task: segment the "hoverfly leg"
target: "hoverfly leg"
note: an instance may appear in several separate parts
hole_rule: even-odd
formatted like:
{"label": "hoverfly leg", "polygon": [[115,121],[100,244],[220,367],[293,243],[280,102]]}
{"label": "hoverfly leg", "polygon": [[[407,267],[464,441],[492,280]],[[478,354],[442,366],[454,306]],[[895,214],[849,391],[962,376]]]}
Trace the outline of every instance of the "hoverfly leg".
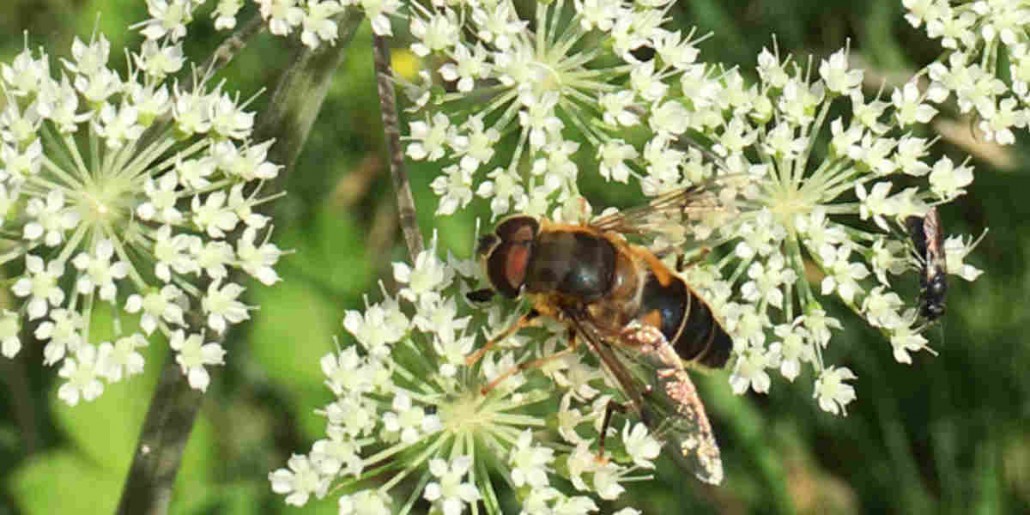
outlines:
{"label": "hoverfly leg", "polygon": [[676,272],[681,273],[688,268],[696,266],[707,258],[708,254],[711,252],[711,248],[707,247],[702,247],[698,254],[689,260],[686,259],[685,254],[678,254],[675,266]]}
{"label": "hoverfly leg", "polygon": [[540,367],[555,360],[560,359],[574,351],[570,347],[541,358],[520,363],[494,378],[491,382],[481,388],[481,394],[485,396],[507,379],[519,373],[536,368]]}
{"label": "hoverfly leg", "polygon": [[617,402],[613,400],[609,400],[606,406],[599,437],[598,451],[596,457],[597,462],[603,463],[607,461],[605,454],[605,442],[608,430],[610,425],[613,412],[625,413],[628,408],[627,404]]}
{"label": "hoverfly leg", "polygon": [[522,329],[531,326],[540,315],[535,309],[530,311],[518,319],[513,324],[496,335],[485,343],[484,346],[477,350],[472,354],[466,357],[466,365],[471,367],[476,363],[488,352],[495,346],[502,341],[513,335]]}

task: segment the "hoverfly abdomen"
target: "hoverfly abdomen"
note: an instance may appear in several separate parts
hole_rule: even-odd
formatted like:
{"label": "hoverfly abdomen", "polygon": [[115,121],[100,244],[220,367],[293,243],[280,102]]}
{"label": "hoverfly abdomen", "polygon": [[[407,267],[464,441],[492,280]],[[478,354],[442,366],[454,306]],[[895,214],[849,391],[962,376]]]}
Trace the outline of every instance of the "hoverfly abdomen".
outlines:
{"label": "hoverfly abdomen", "polygon": [[535,241],[532,257],[529,263],[525,281],[526,291],[530,293],[556,293],[586,301],[596,300],[606,295],[611,289],[616,263],[616,250],[608,240],[600,236],[582,231],[541,231]]}
{"label": "hoverfly abdomen", "polygon": [[661,274],[649,273],[641,295],[640,308],[636,318],[659,329],[681,359],[698,362],[708,367],[719,368],[724,366],[732,349],[732,340],[715,318],[709,306],[696,294],[692,291],[680,277],[665,272]]}

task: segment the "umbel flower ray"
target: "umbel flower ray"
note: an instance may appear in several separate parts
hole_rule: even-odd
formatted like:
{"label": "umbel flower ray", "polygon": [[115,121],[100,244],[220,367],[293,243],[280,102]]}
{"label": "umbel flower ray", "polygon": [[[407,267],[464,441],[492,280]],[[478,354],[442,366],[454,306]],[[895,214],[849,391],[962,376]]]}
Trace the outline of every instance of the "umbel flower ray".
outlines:
{"label": "umbel flower ray", "polygon": [[[222,364],[224,351],[208,338],[247,318],[249,309],[240,298],[244,288],[229,273],[237,268],[268,285],[279,280],[273,269],[281,251],[268,242],[271,226],[253,209],[272,198],[260,193],[263,181],[276,177],[279,167],[265,160],[270,142],[252,142],[253,116],[238,99],[219,86],[209,89],[198,78],[191,88],[167,79],[186,64],[180,45],[168,39],[149,40],[128,54],[127,72],[121,74],[109,66],[110,44],[102,34],[87,43],[75,38],[70,58],[55,62],[43,51],[24,50],[9,63],[0,64],[0,211],[3,215],[0,259],[13,302],[2,310],[3,355],[9,358],[21,351],[20,329],[26,326],[44,345],[44,364],[60,367],[59,375],[67,380],[58,395],[69,404],[95,399],[104,385],[142,372],[143,358],[139,351],[156,332],[168,337],[191,387],[204,390],[210,380],[205,367]],[[114,337],[110,342],[91,339],[94,309],[106,303],[114,315]],[[191,309],[203,316],[201,327],[186,324]]]}
{"label": "umbel flower ray", "polygon": [[597,513],[599,500],[616,499],[630,482],[648,477],[661,446],[640,423],[630,421],[609,436],[609,460],[597,460],[597,431],[605,407],[614,394],[590,356],[574,354],[543,367],[513,376],[485,395],[481,387],[518,365],[559,351],[567,334],[562,327],[544,328],[529,337],[517,335],[475,367],[466,366],[466,355],[513,320],[501,308],[469,306],[463,294],[476,285],[473,262],[437,258],[435,244],[418,256],[414,265],[394,264],[394,277],[402,287],[394,296],[384,292],[384,300],[345,314],[343,325],[353,340],[320,361],[333,401],[317,412],[326,418],[326,437],[314,443],[309,452],[292,456],[286,466],[268,475],[273,489],[293,505],[303,505],[312,497],[336,496],[341,513],[408,513],[429,507],[432,513],[458,514],[465,512],[502,513],[498,491],[501,484],[515,491],[524,514]]}

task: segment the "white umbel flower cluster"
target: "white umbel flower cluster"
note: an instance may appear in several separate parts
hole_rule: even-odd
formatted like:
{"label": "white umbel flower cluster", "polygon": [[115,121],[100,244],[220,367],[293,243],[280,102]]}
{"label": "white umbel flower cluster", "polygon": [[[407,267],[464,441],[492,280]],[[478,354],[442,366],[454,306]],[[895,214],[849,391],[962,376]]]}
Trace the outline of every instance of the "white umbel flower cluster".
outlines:
{"label": "white umbel flower cluster", "polygon": [[987,0],[965,1],[933,0],[902,0],[907,12],[905,18],[914,27],[923,29],[930,38],[937,40],[946,51],[943,58],[926,69],[932,84],[927,94],[934,103],[943,103],[953,98],[960,112],[975,114],[984,139],[1006,145],[1014,143],[1016,133],[1027,128],[1030,118],[1030,2],[1023,0]]}
{"label": "white umbel flower cluster", "polygon": [[[824,352],[841,322],[829,316],[823,304],[834,297],[884,333],[900,362],[911,363],[910,353],[926,348],[925,321],[917,317],[919,260],[915,258],[904,220],[956,199],[974,179],[970,164],[930,156],[932,141],[917,132],[938,113],[914,82],[867,99],[861,90],[862,71],[849,68],[846,48],[813,65],[802,66],[765,49],[758,57],[756,85],[748,82],[741,71],[696,61],[690,40],[660,29],[661,13],[612,3],[617,20],[595,25],[587,19],[605,10],[576,4],[568,27],[555,15],[566,3],[537,3],[537,26],[550,29],[535,35],[511,15],[504,18],[514,25],[502,46],[480,44],[470,50],[460,35],[469,30],[428,28],[476,19],[439,8],[412,22],[418,45],[449,58],[439,73],[446,82],[456,80],[459,92],[431,100],[421,109],[426,119],[412,123],[408,155],[416,159],[453,160],[433,182],[443,214],[466,206],[475,195],[489,199],[494,215],[516,211],[565,217],[578,202],[577,169],[570,157],[579,146],[562,136],[573,127],[595,146],[599,173],[608,181],[637,184],[647,197],[710,181],[723,208],[667,227],[660,244],[686,247],[689,254],[709,256],[686,272],[688,282],[703,294],[736,340],[730,382],[736,393],[768,391],[773,370],[792,381],[810,367],[820,407],[839,414],[854,397],[851,371],[824,362]],[[564,58],[578,64],[605,51],[594,47],[639,50],[617,54],[627,64],[562,75]],[[475,81],[460,83],[463,58],[485,56]],[[620,44],[619,20],[631,20],[640,37]],[[511,55],[525,55],[522,80],[510,80]],[[515,155],[494,155],[504,135],[513,134]],[[573,51],[588,33],[602,38],[605,44],[590,43],[581,58]],[[966,273],[962,262],[947,265],[950,273],[971,281],[979,271]],[[955,255],[966,256],[973,242],[953,238]],[[482,107],[461,108],[457,99],[469,95]],[[585,84],[599,88],[591,94],[578,87]]]}
{"label": "white umbel flower cluster", "polygon": [[[0,315],[1,354],[11,359],[23,347],[18,332],[24,327],[45,344],[44,364],[60,367],[60,398],[71,405],[98,397],[105,382],[115,382],[143,371],[141,348],[155,332],[167,336],[192,387],[203,390],[209,382],[206,367],[223,364],[223,351],[209,336],[249,317],[240,295],[243,289],[229,273],[236,268],[269,285],[279,280],[273,268],[281,252],[267,241],[270,233],[266,218],[253,210],[267,199],[259,193],[262,182],[275,177],[279,168],[265,160],[270,143],[252,142],[253,117],[235,97],[217,88],[193,90],[165,79],[185,66],[181,46],[171,41],[178,28],[169,25],[165,33],[131,53],[126,75],[109,68],[110,43],[101,35],[88,42],[75,39],[70,58],[54,62],[45,52],[26,49],[8,63],[0,64],[0,204],[2,223],[0,263],[10,281],[10,299]],[[94,341],[90,336],[94,310],[104,303],[114,312],[114,340]],[[187,312],[201,313],[205,323],[190,327]]]}
{"label": "white umbel flower cluster", "polygon": [[326,437],[316,442],[308,454],[292,456],[287,466],[268,475],[274,491],[284,495],[286,504],[303,505],[308,499],[338,492],[341,514],[434,512],[452,515],[469,512],[501,513],[496,479],[503,476],[514,488],[526,514],[581,514],[598,512],[598,499],[617,499],[627,482],[647,477],[661,448],[640,422],[626,421],[621,433],[612,428],[606,442],[609,460],[597,459],[597,437],[602,414],[613,393],[587,350],[513,376],[485,395],[481,388],[520,363],[551,355],[565,346],[563,327],[529,330],[537,344],[526,345],[527,337],[515,336],[472,368],[465,365],[466,356],[513,321],[500,307],[470,307],[463,294],[476,286],[475,262],[436,258],[435,244],[411,265],[395,264],[394,277],[401,286],[397,295],[345,315],[344,326],[353,341],[320,362],[334,400],[319,411],[327,420]]}
{"label": "white umbel flower cluster", "polygon": [[[607,178],[626,183],[631,172],[623,163],[641,153],[623,139],[628,131],[642,126],[661,134],[667,139],[685,131],[688,117],[680,103],[668,101],[677,81],[688,81],[697,53],[695,35],[665,29],[670,1],[626,2],[620,0],[533,2],[532,19],[521,19],[512,0],[412,6],[411,31],[416,40],[410,47],[415,54],[443,64],[433,70],[452,91],[439,94],[413,94],[415,115],[406,138],[408,157],[438,163],[444,172],[431,184],[440,201],[437,213],[449,214],[468,205],[476,196],[489,200],[494,217],[513,212],[547,214],[549,207],[578,199],[579,162],[589,162]],[[633,51],[644,46],[653,47],[662,60],[640,61]],[[648,121],[640,116],[642,109],[655,113]]]}
{"label": "white umbel flower cluster", "polygon": [[349,8],[362,10],[371,22],[374,33],[383,36],[392,35],[390,18],[398,15],[403,5],[400,0],[146,0],[149,19],[136,25],[147,38],[153,39],[170,38],[177,41],[186,35],[187,27],[194,19],[194,15],[207,5],[213,5],[209,13],[217,30],[231,30],[236,28],[239,14],[246,4],[253,5],[272,34],[285,37],[297,34],[303,44],[311,48],[317,48],[323,43],[333,45],[339,36],[338,16]]}

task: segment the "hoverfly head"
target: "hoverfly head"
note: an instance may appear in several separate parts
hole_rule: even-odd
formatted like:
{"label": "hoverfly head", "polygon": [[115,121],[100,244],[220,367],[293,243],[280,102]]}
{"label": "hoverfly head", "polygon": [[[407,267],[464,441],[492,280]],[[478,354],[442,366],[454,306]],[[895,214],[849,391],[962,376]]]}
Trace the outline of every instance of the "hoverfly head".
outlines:
{"label": "hoverfly head", "polygon": [[533,246],[539,227],[539,221],[533,217],[524,215],[516,215],[500,222],[492,234],[481,237],[477,247],[477,256],[481,261],[483,268],[490,283],[497,292],[508,298],[517,298],[522,291]]}

